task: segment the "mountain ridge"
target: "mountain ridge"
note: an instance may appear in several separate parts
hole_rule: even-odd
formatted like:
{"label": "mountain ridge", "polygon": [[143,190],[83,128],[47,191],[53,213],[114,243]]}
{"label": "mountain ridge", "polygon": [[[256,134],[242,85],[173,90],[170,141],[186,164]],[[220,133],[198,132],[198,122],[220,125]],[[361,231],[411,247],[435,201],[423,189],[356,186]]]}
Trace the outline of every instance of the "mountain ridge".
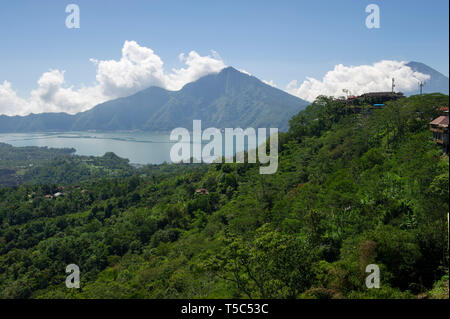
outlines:
{"label": "mountain ridge", "polygon": [[[191,128],[193,119],[201,119],[204,127],[215,127],[219,128],[232,127],[277,127],[282,131],[287,129],[290,118],[311,103],[264,83],[255,77],[239,71],[232,67],[227,67],[216,73],[207,75],[193,82],[188,83],[177,91],[170,91],[160,87],[152,86],[126,97],[122,97],[101,103],[86,111],[72,115],[65,113],[48,113],[32,114],[25,116],[12,116],[0,115],[0,133],[28,132],[75,131],[131,131],[135,130],[150,131],[169,131],[177,127]],[[430,79],[424,84],[423,93],[439,92],[449,94],[449,78],[434,69],[420,62],[412,61],[405,64],[415,71],[430,75]],[[404,92],[406,96],[417,94],[419,89],[408,92]]]}
{"label": "mountain ridge", "polygon": [[[423,93],[435,93],[439,92],[440,93],[449,94],[449,78],[440,72],[434,69],[423,63],[414,61],[410,61],[405,65],[410,67],[413,71],[418,72],[425,74],[430,75],[430,79],[424,83],[423,89]],[[418,94],[419,88],[416,90],[418,91],[406,92],[407,95]]]}
{"label": "mountain ridge", "polygon": [[186,85],[178,91],[169,91],[159,87],[152,86],[127,97],[123,97],[99,104],[89,110],[72,115],[65,113],[51,113],[33,114],[23,117],[0,116],[0,132],[72,131],[97,130],[101,131],[122,130],[169,131],[177,127],[192,128],[192,120],[201,119],[205,127],[215,127],[219,128],[232,127],[276,127],[283,131],[287,129],[289,119],[307,106],[308,102],[264,83],[255,77],[243,73],[229,66],[217,74],[210,74]]}

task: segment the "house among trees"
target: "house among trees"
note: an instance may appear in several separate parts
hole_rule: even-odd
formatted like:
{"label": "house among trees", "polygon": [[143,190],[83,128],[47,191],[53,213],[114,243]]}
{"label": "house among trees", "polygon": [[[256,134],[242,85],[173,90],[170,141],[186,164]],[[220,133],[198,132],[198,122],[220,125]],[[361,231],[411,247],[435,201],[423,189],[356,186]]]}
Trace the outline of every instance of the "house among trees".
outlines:
{"label": "house among trees", "polygon": [[433,132],[433,137],[436,142],[437,143],[442,145],[443,151],[446,154],[448,154],[449,146],[449,133],[448,129],[449,125],[449,118],[448,107],[443,107],[438,110],[443,111],[444,114],[433,120],[430,124],[430,131]]}
{"label": "house among trees", "polygon": [[367,103],[372,105],[377,104],[383,104],[388,101],[390,101],[397,100],[404,97],[404,94],[400,92],[371,92],[369,93],[365,93],[358,97],[361,100]]}
{"label": "house among trees", "polygon": [[204,195],[209,195],[209,191],[207,189],[201,188],[202,189],[198,189],[194,192],[197,194]]}
{"label": "house among trees", "polygon": [[386,102],[390,101],[394,101],[404,97],[404,94],[400,92],[370,92],[357,96],[348,96],[345,102],[354,112],[359,113],[363,110],[363,106],[369,106],[369,110],[373,110],[382,108]]}

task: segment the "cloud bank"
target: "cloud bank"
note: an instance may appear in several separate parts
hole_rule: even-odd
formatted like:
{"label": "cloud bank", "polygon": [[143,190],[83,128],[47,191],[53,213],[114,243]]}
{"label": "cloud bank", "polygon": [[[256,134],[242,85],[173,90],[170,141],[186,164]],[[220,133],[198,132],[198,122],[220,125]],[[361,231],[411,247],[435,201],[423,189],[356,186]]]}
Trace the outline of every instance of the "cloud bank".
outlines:
{"label": "cloud bank", "polygon": [[[100,103],[116,98],[130,95],[151,86],[157,86],[170,90],[179,90],[186,84],[194,81],[208,74],[220,72],[226,66],[217,52],[213,51],[207,56],[201,56],[195,51],[179,55],[179,60],[184,63],[185,67],[166,72],[161,58],[151,49],[140,45],[134,41],[125,41],[120,60],[102,60],[90,59],[97,69],[95,84],[91,86],[83,86],[76,88],[67,86],[65,80],[65,72],[60,70],[50,70],[42,74],[37,83],[37,88],[30,92],[29,98],[25,99],[18,96],[11,83],[5,80],[0,86],[0,114],[13,115],[26,115],[31,113],[54,112],[66,112],[72,114],[87,110]],[[403,62],[386,60],[369,65],[351,66],[337,65],[320,80],[309,77],[299,85],[295,79],[286,86],[285,91],[308,101],[313,101],[319,95],[335,96],[336,97],[345,95],[344,90],[349,90],[350,94],[357,95],[368,92],[379,91],[391,91],[391,79],[394,77],[397,91],[409,92],[417,89],[418,81],[428,81],[430,76],[414,71]],[[277,87],[273,81],[262,81],[266,84]]]}
{"label": "cloud bank", "polygon": [[90,59],[97,69],[96,80],[92,86],[83,86],[79,88],[67,87],[65,80],[65,72],[60,70],[51,70],[42,74],[37,83],[37,88],[31,91],[29,98],[25,99],[18,96],[11,83],[5,80],[0,86],[0,114],[13,115],[26,115],[31,113],[54,112],[66,112],[72,114],[89,109],[99,103],[116,98],[130,95],[151,86],[158,86],[170,90],[179,90],[186,84],[208,74],[220,72],[226,66],[218,54],[213,50],[211,56],[201,56],[193,50],[188,55],[180,54],[179,59],[187,66],[179,69],[172,69],[168,74],[164,69],[164,64],[161,58],[151,49],[140,45],[134,41],[125,41],[120,60],[102,60]]}
{"label": "cloud bank", "polygon": [[327,72],[321,81],[313,78],[308,77],[302,84],[298,85],[296,80],[291,81],[286,87],[286,91],[291,94],[299,97],[308,101],[314,101],[317,96],[322,95],[338,97],[345,95],[344,89],[348,90],[354,95],[358,95],[369,92],[384,91],[391,91],[392,78],[395,78],[396,91],[409,92],[417,89],[418,82],[428,80],[430,76],[418,72],[414,72],[410,67],[406,66],[406,62],[384,60],[371,65],[349,66],[345,66],[341,64],[335,66],[333,70]]}

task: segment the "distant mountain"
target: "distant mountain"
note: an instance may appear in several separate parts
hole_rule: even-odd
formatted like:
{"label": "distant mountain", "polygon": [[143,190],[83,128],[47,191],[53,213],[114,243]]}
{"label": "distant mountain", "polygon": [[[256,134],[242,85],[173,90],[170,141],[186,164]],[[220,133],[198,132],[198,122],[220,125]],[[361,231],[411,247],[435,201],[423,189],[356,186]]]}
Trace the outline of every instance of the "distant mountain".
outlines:
{"label": "distant mountain", "polygon": [[170,91],[157,87],[151,87],[130,96],[102,103],[87,111],[73,115],[62,113],[54,113],[34,114],[24,117],[16,116],[12,117],[0,116],[0,132],[66,131],[103,130],[101,131],[125,130],[168,131],[178,127],[192,128],[192,120],[197,119],[202,120],[202,127],[232,128],[263,127],[276,127],[283,131],[287,130],[289,119],[310,103],[264,83],[255,77],[242,73],[231,67],[227,67],[217,74],[208,75],[186,85],[180,91]]}
{"label": "distant mountain", "polygon": [[75,116],[65,113],[43,113],[39,114],[31,114],[27,116],[10,116],[0,115],[0,132],[31,132],[54,131],[64,131],[73,126]]}
{"label": "distant mountain", "polygon": [[[427,81],[423,87],[423,93],[434,93],[438,92],[446,94],[449,94],[449,78],[432,68],[422,63],[418,62],[410,62],[406,64],[413,70],[420,73],[430,75],[431,79]],[[410,92],[405,92],[407,95],[418,94],[419,88],[417,90]]]}

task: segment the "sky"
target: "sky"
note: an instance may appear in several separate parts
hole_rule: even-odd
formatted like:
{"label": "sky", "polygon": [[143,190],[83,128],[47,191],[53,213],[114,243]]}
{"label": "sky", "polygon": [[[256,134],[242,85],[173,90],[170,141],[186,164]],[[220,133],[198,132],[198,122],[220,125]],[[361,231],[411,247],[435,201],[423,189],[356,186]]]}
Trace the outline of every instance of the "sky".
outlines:
{"label": "sky", "polygon": [[[185,84],[209,73],[219,72],[224,66],[233,66],[292,94],[311,101],[320,92],[332,94],[342,90],[344,85],[357,92],[366,89],[384,89],[394,73],[404,89],[416,84],[416,80],[427,80],[423,75],[411,73],[401,61],[418,61],[426,64],[447,76],[449,67],[449,0],[418,1],[414,0],[377,1],[353,0],[233,1],[114,0],[72,0],[68,1],[52,0],[26,1],[18,0],[0,3],[0,113],[8,115],[63,111],[71,113],[85,110],[105,100],[125,96],[152,85],[157,85],[173,90],[179,89]],[[66,6],[72,3],[78,5],[80,12],[80,28],[66,28]],[[366,6],[376,3],[380,10],[380,28],[366,28]]]}

